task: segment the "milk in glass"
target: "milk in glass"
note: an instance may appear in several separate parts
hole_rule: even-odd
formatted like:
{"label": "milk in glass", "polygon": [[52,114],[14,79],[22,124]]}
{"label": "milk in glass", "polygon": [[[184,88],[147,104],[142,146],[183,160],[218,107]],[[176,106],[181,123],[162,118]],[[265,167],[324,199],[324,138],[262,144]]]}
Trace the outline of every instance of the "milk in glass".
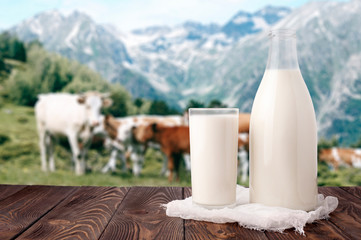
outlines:
{"label": "milk in glass", "polygon": [[238,109],[189,109],[190,140],[191,167],[192,189],[192,198],[194,203],[209,208],[219,208],[235,204],[236,196],[237,166],[238,125]]}

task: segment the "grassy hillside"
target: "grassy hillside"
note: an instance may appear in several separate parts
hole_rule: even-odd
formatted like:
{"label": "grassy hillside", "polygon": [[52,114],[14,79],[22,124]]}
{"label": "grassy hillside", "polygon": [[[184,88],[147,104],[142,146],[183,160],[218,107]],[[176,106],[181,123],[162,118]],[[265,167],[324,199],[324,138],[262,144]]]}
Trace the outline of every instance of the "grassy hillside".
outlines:
{"label": "grassy hillside", "polygon": [[[162,162],[160,153],[153,150],[149,150],[146,156],[145,165],[141,176],[137,178],[130,173],[125,173],[119,170],[114,173],[101,174],[101,169],[106,163],[110,155],[110,151],[106,149],[90,150],[87,163],[92,170],[83,176],[76,176],[72,168],[71,155],[70,151],[64,147],[58,145],[55,150],[56,154],[56,172],[50,173],[45,173],[40,170],[40,157],[38,145],[38,140],[33,108],[6,104],[0,110],[0,184],[38,184],[61,185],[86,185],[119,186],[139,185],[154,186],[176,185],[181,186],[190,186],[190,175],[183,172],[181,176],[181,182],[177,183],[169,184],[166,177],[160,175]],[[121,169],[120,165],[117,169]]]}
{"label": "grassy hillside", "polygon": [[[154,150],[148,150],[146,157],[145,164],[141,176],[137,178],[130,173],[125,173],[119,170],[114,173],[101,174],[101,169],[106,163],[110,154],[109,150],[105,149],[90,149],[87,164],[92,169],[83,176],[76,176],[72,168],[71,155],[69,150],[59,144],[56,148],[56,172],[50,173],[45,173],[40,170],[40,159],[33,107],[24,107],[10,104],[6,104],[0,108],[0,184],[38,184],[61,185],[88,185],[111,186],[127,186],[134,185],[157,186],[190,186],[190,174],[185,172],[181,166],[181,181],[178,183],[169,184],[166,177],[160,175],[162,165],[162,161],[160,153]],[[342,168],[336,172],[331,172],[325,164],[319,164],[319,185],[337,186],[356,185],[361,185],[361,169]],[[118,162],[118,170],[121,169],[120,162]]]}

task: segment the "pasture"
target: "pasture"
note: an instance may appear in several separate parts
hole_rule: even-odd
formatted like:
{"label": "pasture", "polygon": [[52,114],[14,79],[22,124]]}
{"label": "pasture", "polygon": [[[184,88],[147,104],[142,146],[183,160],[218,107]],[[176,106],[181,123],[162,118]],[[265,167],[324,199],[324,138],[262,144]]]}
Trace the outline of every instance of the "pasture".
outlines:
{"label": "pasture", "polygon": [[[180,182],[169,183],[166,176],[161,176],[160,174],[163,162],[160,152],[150,148],[146,153],[144,166],[140,177],[135,177],[129,172],[122,172],[119,160],[116,172],[112,173],[101,173],[101,169],[107,162],[110,154],[110,150],[104,148],[92,149],[89,151],[87,163],[89,169],[85,175],[81,176],[76,176],[72,167],[71,154],[64,145],[57,145],[55,149],[55,157],[56,171],[46,173],[41,171],[40,164],[40,157],[38,143],[38,139],[33,108],[29,107],[24,107],[10,104],[6,104],[0,107],[0,184],[35,184],[58,185],[74,185],[117,186],[132,186],[136,185],[149,186],[191,186],[190,174],[184,170],[184,164],[180,168]],[[319,185],[334,186],[342,186],[361,185],[361,169],[347,168],[342,167],[337,171],[331,172],[325,164],[319,164],[318,181]],[[238,183],[248,185],[248,182],[244,183]]]}
{"label": "pasture", "polygon": [[107,162],[110,155],[110,150],[103,148],[96,149],[92,148],[89,152],[87,162],[88,167],[92,169],[82,176],[76,176],[72,167],[71,154],[69,150],[64,146],[57,144],[55,150],[55,157],[56,171],[46,173],[40,170],[40,157],[38,143],[38,139],[33,108],[14,105],[4,105],[0,110],[0,184],[37,184],[60,185],[86,185],[109,186],[132,186],[136,185],[151,186],[190,186],[190,174],[185,172],[181,166],[181,182],[168,183],[167,177],[159,175],[163,164],[161,154],[155,150],[149,149],[146,154],[144,166],[141,176],[135,177],[129,172],[121,172],[120,160],[118,162],[117,171],[113,173],[101,173],[101,169]]}

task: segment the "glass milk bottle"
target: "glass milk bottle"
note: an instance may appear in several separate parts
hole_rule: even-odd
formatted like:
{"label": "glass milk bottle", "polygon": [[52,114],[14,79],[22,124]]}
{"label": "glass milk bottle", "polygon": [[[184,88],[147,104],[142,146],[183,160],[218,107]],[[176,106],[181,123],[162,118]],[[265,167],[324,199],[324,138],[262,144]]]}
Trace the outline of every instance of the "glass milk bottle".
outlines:
{"label": "glass milk bottle", "polygon": [[317,129],[314,109],[311,98],[300,71],[297,58],[296,39],[295,31],[286,29],[270,31],[270,46],[267,66],[255,98],[252,109],[250,127],[250,202],[259,203],[271,206],[276,206],[309,211],[315,208],[317,201]]}

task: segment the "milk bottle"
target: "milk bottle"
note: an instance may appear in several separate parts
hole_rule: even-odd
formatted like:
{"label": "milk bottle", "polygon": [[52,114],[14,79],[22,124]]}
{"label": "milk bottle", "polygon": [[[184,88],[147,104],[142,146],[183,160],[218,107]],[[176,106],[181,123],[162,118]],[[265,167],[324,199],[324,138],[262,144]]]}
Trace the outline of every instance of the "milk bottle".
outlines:
{"label": "milk bottle", "polygon": [[315,208],[317,201],[317,128],[314,110],[311,98],[298,66],[295,31],[282,29],[270,31],[270,46],[267,67],[253,103],[250,126],[250,202],[255,203],[260,203],[271,206],[277,206],[308,211]]}

